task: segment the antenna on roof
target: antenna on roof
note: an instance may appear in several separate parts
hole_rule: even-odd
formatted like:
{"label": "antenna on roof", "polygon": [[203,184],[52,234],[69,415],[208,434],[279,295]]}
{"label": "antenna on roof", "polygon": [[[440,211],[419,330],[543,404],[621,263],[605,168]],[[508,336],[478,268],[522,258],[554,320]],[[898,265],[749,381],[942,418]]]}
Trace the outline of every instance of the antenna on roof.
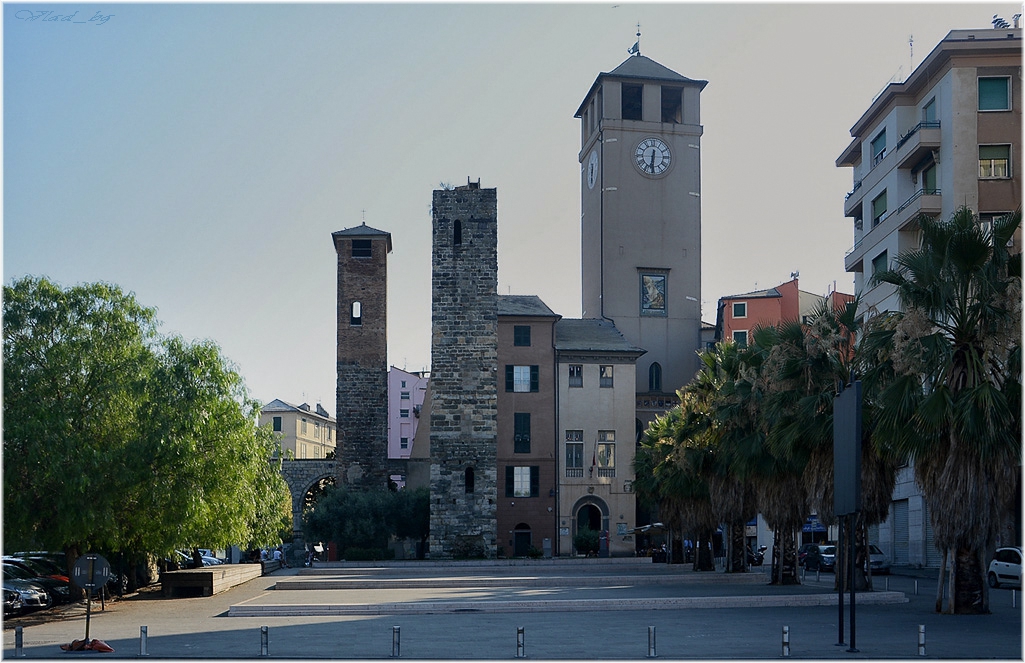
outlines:
{"label": "antenna on roof", "polygon": [[365,217],[366,211],[364,208],[362,211],[361,209],[362,215],[362,225],[366,225],[365,222]]}
{"label": "antenna on roof", "polygon": [[913,33],[909,37],[910,62],[910,66],[909,71],[914,71],[913,45]]}
{"label": "antenna on roof", "polygon": [[641,34],[639,21],[637,24],[637,31],[636,35],[637,39],[635,43],[628,51],[629,54],[640,56],[640,38]]}

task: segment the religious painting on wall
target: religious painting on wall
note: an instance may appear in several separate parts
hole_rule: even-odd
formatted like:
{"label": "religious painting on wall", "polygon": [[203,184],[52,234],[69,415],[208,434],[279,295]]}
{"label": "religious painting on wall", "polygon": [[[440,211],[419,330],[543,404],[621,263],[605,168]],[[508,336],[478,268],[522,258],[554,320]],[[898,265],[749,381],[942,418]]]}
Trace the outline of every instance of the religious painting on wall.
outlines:
{"label": "religious painting on wall", "polygon": [[660,274],[644,273],[640,275],[641,279],[641,315],[666,315],[666,274]]}

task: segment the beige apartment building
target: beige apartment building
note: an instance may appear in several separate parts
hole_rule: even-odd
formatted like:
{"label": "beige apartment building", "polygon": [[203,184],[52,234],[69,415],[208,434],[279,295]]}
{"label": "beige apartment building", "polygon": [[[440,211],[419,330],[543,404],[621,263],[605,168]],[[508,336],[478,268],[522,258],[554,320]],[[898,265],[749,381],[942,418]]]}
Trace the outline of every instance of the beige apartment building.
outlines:
{"label": "beige apartment building", "polygon": [[[856,294],[861,296],[864,317],[900,308],[893,286],[872,284],[873,272],[886,268],[901,251],[919,247],[920,240],[916,218],[921,214],[947,219],[962,205],[970,207],[984,224],[1021,206],[1022,67],[1022,31],[1014,27],[950,31],[904,82],[889,84],[851,128],[852,141],[836,161],[836,166],[852,168],[853,187],[844,200],[844,213],[854,224],[854,245],[845,256],[845,270],[854,273]],[[897,565],[939,566],[941,554],[934,545],[928,507],[915,483],[913,466],[900,469],[888,520],[870,532],[870,537]],[[1013,242],[1021,251],[1020,229]]]}
{"label": "beige apartment building", "polygon": [[334,454],[336,450],[336,420],[318,403],[313,410],[309,404],[294,405],[276,398],[262,408],[258,422],[261,426],[270,425],[280,443],[282,451],[286,457],[290,454],[296,459],[322,459]]}

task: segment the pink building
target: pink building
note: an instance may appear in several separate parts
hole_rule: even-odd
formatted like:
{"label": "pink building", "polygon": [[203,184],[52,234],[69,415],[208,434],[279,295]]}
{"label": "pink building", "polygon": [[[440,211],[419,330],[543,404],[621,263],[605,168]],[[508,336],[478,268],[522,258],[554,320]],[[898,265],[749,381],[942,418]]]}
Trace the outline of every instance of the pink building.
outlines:
{"label": "pink building", "polygon": [[723,297],[719,299],[715,335],[716,340],[732,340],[740,344],[747,344],[751,332],[758,326],[769,326],[784,322],[799,320],[803,322],[824,300],[828,299],[834,307],[853,300],[853,295],[832,291],[826,297],[800,290],[798,286],[798,278],[792,280],[770,289]]}
{"label": "pink building", "polygon": [[410,455],[428,382],[428,372],[408,372],[391,366],[388,376],[388,459],[407,459]]}

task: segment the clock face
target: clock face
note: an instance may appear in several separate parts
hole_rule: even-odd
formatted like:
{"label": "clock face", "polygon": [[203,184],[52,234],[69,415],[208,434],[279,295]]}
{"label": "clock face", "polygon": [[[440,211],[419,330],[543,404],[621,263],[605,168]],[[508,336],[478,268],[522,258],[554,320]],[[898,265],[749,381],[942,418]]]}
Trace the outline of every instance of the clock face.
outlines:
{"label": "clock face", "polygon": [[587,170],[587,180],[589,189],[593,189],[594,186],[598,178],[598,155],[596,150],[592,150],[590,154]]}
{"label": "clock face", "polygon": [[660,139],[655,137],[648,137],[641,141],[635,149],[635,163],[642,172],[648,175],[657,176],[666,172],[671,162],[671,154],[668,145]]}

